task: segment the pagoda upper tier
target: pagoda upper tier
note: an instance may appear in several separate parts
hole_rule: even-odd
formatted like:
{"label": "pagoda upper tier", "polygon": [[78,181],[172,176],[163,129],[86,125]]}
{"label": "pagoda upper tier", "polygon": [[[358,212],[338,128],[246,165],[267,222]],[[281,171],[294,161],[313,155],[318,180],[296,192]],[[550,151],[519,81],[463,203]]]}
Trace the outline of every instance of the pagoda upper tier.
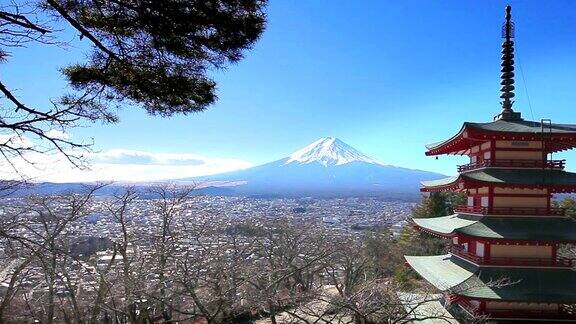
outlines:
{"label": "pagoda upper tier", "polygon": [[430,156],[446,154],[462,155],[466,155],[470,154],[473,147],[492,141],[520,141],[524,142],[537,141],[543,144],[541,151],[548,153],[556,152],[570,149],[576,147],[576,125],[566,124],[556,124],[544,121],[540,122],[518,119],[512,120],[500,119],[492,122],[482,123],[465,122],[458,133],[446,141],[432,144],[426,146],[427,150],[426,155]]}

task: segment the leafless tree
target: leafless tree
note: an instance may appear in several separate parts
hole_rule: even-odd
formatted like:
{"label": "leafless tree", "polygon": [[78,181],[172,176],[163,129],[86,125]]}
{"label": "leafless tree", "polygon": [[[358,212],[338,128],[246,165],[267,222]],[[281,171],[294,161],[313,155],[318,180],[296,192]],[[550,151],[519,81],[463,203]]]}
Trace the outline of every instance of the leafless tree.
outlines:
{"label": "leafless tree", "polygon": [[177,258],[182,252],[181,239],[182,241],[182,228],[180,222],[184,216],[185,211],[192,197],[196,185],[185,186],[181,186],[174,184],[164,184],[157,186],[151,187],[148,193],[153,199],[153,214],[155,221],[151,223],[150,234],[150,242],[154,248],[153,251],[153,270],[157,278],[155,286],[154,293],[147,297],[156,301],[155,312],[161,314],[165,320],[171,320],[173,307],[177,307],[177,300],[173,299],[173,281]]}
{"label": "leafless tree", "polygon": [[124,311],[127,316],[130,323],[137,323],[136,306],[136,301],[141,295],[138,291],[139,276],[146,274],[142,270],[142,263],[138,263],[136,250],[134,250],[137,243],[136,238],[133,236],[138,234],[133,232],[131,224],[131,211],[133,214],[134,203],[138,196],[134,188],[127,188],[124,192],[116,196],[112,203],[106,207],[110,213],[120,226],[121,234],[120,238],[116,245],[118,251],[122,259],[121,279],[121,284],[123,288]]}
{"label": "leafless tree", "polygon": [[330,248],[324,249],[327,245],[319,243],[325,239],[321,231],[314,233],[303,225],[288,219],[281,218],[276,220],[268,220],[263,235],[257,242],[258,246],[257,262],[252,265],[250,270],[251,276],[247,279],[250,291],[247,297],[254,306],[268,314],[272,323],[277,323],[276,317],[279,312],[294,305],[311,294],[310,290],[317,284],[318,274],[322,268],[323,262],[332,252]]}
{"label": "leafless tree", "polygon": [[257,252],[255,242],[257,238],[244,236],[231,228],[230,224],[223,224],[209,214],[202,219],[194,218],[196,223],[186,229],[188,240],[182,255],[176,263],[176,271],[174,282],[176,294],[183,302],[180,308],[173,310],[185,318],[202,318],[208,323],[222,323],[249,311],[249,306],[245,301],[245,292],[243,288],[246,284],[246,278],[250,275],[247,271]]}
{"label": "leafless tree", "polygon": [[66,266],[62,261],[66,262],[67,249],[66,234],[72,223],[85,216],[90,212],[90,203],[96,191],[104,185],[99,185],[88,188],[85,194],[72,194],[55,197],[30,197],[24,205],[12,207],[7,213],[10,223],[0,228],[0,236],[16,245],[17,255],[4,271],[11,274],[10,283],[0,305],[0,321],[5,320],[12,301],[20,288],[18,284],[26,270],[30,266],[37,267],[42,274],[45,293],[31,297],[38,298],[40,304],[30,305],[34,307],[42,306],[42,310],[29,309],[32,316],[42,316],[44,322],[53,324],[57,309],[57,293],[56,288],[57,282],[62,280],[59,270]]}

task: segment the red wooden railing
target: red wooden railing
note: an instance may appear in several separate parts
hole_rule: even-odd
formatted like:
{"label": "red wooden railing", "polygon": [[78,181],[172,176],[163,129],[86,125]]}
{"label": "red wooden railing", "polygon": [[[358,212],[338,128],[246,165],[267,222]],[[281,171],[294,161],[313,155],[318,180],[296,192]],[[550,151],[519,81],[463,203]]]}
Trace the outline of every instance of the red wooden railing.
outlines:
{"label": "red wooden railing", "polygon": [[544,207],[543,208],[535,207],[496,207],[488,208],[490,207],[472,206],[457,206],[453,208],[455,212],[474,214],[485,215],[512,215],[535,216],[565,216],[565,208],[556,208],[552,207],[548,208]]}
{"label": "red wooden railing", "polygon": [[576,265],[576,259],[571,258],[559,257],[554,259],[550,258],[537,258],[515,257],[489,257],[489,258],[478,256],[470,252],[466,251],[461,247],[456,245],[450,247],[450,252],[456,255],[480,265],[507,266],[517,266],[540,267],[572,267]]}
{"label": "red wooden railing", "polygon": [[564,169],[565,165],[565,160],[523,160],[501,159],[492,160],[490,159],[480,161],[462,165],[458,165],[458,172],[462,172],[476,169],[486,167],[499,167],[522,168],[532,168],[555,169]]}
{"label": "red wooden railing", "polygon": [[474,263],[479,264],[483,264],[484,262],[484,257],[481,257],[467,251],[462,247],[457,245],[452,245],[449,250],[452,254],[456,255],[473,262]]}
{"label": "red wooden railing", "polygon": [[486,215],[488,211],[488,207],[475,206],[471,206],[464,205],[460,206],[456,206],[453,208],[454,212],[459,213],[464,213],[475,214]]}

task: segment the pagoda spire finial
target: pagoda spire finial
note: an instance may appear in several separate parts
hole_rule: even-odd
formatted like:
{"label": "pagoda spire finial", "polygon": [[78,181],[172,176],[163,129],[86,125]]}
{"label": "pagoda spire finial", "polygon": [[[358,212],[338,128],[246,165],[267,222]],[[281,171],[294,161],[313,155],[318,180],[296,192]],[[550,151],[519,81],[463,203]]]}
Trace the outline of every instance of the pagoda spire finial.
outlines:
{"label": "pagoda spire finial", "polygon": [[494,117],[495,120],[499,119],[510,120],[521,120],[521,114],[518,112],[514,112],[512,108],[515,88],[514,71],[514,23],[512,22],[511,11],[511,6],[507,4],[506,9],[505,22],[502,28],[502,37],[504,40],[502,44],[501,81],[500,95],[502,108],[502,110],[500,114]]}

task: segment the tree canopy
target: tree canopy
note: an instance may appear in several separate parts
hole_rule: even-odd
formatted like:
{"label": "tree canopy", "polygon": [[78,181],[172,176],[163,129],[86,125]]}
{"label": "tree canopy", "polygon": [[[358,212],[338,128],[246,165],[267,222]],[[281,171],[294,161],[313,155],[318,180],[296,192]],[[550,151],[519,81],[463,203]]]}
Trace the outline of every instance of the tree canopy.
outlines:
{"label": "tree canopy", "polygon": [[[76,126],[82,121],[118,122],[118,118],[114,108],[127,104],[143,108],[150,114],[164,117],[176,114],[188,114],[204,110],[217,100],[216,84],[209,74],[209,70],[222,68],[243,58],[243,53],[254,45],[264,30],[266,21],[266,0],[46,0],[40,1],[22,0],[0,4],[0,64],[10,59],[10,50],[31,43],[50,45],[61,45],[59,29],[62,25],[76,32],[80,39],[90,43],[91,51],[85,61],[64,67],[61,71],[71,87],[71,91],[56,99],[51,99],[50,107],[33,107],[20,100],[0,78],[0,142],[0,152],[7,160],[12,156],[20,156],[29,151],[35,152],[56,149],[63,153],[70,148],[86,147],[85,145],[48,132],[52,129],[62,130]],[[48,144],[48,148],[35,145],[23,145],[21,138],[27,136]],[[75,162],[74,156],[68,154],[70,161]]]}
{"label": "tree canopy", "polygon": [[422,197],[421,201],[413,210],[412,216],[416,218],[423,218],[447,216],[453,213],[453,207],[466,204],[466,196],[462,194],[446,192],[444,193],[432,192],[428,197]]}
{"label": "tree canopy", "polygon": [[563,198],[565,199],[553,201],[553,203],[555,207],[564,208],[566,209],[566,215],[572,217],[572,218],[576,218],[576,199],[573,198],[575,197],[568,196],[566,197]]}

